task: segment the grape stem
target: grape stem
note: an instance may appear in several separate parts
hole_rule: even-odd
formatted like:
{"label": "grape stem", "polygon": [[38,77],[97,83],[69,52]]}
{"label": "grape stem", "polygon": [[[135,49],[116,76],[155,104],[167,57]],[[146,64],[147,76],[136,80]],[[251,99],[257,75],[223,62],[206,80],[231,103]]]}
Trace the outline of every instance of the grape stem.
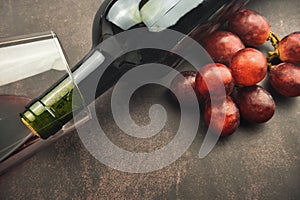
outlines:
{"label": "grape stem", "polygon": [[278,62],[279,56],[278,49],[278,45],[281,40],[279,36],[278,35],[271,31],[270,30],[269,36],[267,40],[268,42],[269,40],[274,48],[274,51],[272,51],[268,52],[267,60],[268,64],[269,70],[271,70],[275,67],[274,63]]}
{"label": "grape stem", "polygon": [[271,70],[280,62],[279,57],[278,51],[277,49],[274,51],[268,52],[267,60],[268,64],[269,71],[270,70]]}
{"label": "grape stem", "polygon": [[278,35],[271,31],[270,30],[269,36],[267,40],[268,41],[270,41],[275,50],[276,50],[281,39],[280,38]]}

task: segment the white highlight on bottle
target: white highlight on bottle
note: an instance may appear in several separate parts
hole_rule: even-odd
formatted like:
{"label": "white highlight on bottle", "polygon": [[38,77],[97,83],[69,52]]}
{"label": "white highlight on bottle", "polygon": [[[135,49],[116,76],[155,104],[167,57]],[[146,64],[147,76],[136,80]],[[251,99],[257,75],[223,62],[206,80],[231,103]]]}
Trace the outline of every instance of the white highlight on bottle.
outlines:
{"label": "white highlight on bottle", "polygon": [[121,28],[125,30],[126,30],[135,25],[141,22],[142,22],[141,15],[140,17],[139,5],[141,1],[142,0],[118,0],[111,8],[107,16],[107,19]]}
{"label": "white highlight on bottle", "polygon": [[149,0],[142,8],[140,11],[141,13],[142,19],[144,23],[147,27],[151,27],[152,26],[161,18],[168,12],[177,4],[183,0],[169,0],[165,1],[157,0]]}
{"label": "white highlight on bottle", "polygon": [[90,74],[94,71],[104,62],[105,58],[102,53],[96,50],[80,67],[81,68],[79,68],[73,72],[73,79],[75,84],[78,84],[83,80]]}
{"label": "white highlight on bottle", "polygon": [[153,24],[150,26],[148,26],[149,30],[153,32],[158,32],[163,30],[167,28],[176,24],[179,20],[181,18],[193,9],[200,5],[203,1],[204,0],[182,0],[171,9],[163,16],[157,21]]}
{"label": "white highlight on bottle", "polygon": [[159,0],[149,0],[139,11],[139,6],[140,0],[134,0],[130,1],[124,0],[118,0],[112,7],[109,11],[107,19],[111,22],[124,30],[127,30],[133,26],[137,24],[142,22],[148,27],[149,31],[158,32],[166,29],[171,26],[175,25],[179,20],[189,12],[198,6],[203,3],[203,0],[167,0],[163,1]]}

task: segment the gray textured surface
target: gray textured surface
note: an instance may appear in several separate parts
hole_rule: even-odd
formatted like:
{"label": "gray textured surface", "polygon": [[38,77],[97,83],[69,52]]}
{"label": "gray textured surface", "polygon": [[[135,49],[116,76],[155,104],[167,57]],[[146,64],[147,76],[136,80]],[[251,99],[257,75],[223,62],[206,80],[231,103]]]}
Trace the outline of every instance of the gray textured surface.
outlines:
{"label": "gray textured surface", "polygon": [[[300,133],[299,129],[300,105],[300,98],[288,99],[275,95],[277,109],[274,118],[266,124],[256,126],[247,124],[243,124],[234,135],[220,141],[209,156],[202,160],[198,159],[198,151],[203,139],[203,134],[199,133],[194,143],[182,157],[174,163],[164,169],[146,174],[130,174],[117,171],[107,167],[96,160],[89,154],[80,141],[76,133],[57,142],[7,173],[0,178],[0,199],[147,199],[276,199],[300,199]],[[94,15],[102,1],[87,0],[83,1],[75,0],[52,1],[40,0],[28,0],[22,1],[9,0],[0,2],[0,37],[12,36],[51,30],[57,32],[72,66],[85,55],[91,44],[91,26]],[[109,93],[97,100],[97,108],[106,117],[99,116],[99,120],[111,140],[126,149],[134,151],[143,149],[150,150],[164,145],[163,141],[168,141],[176,129],[176,122],[180,112],[169,104],[163,93],[159,92],[153,92],[153,88],[143,88],[133,99],[132,114],[134,119],[139,123],[144,124],[148,122],[147,112],[149,105],[153,102],[162,101],[170,112],[170,120],[161,134],[148,143],[133,142],[116,127],[110,114],[109,103]],[[283,1],[279,0],[266,1],[252,0],[249,6],[263,14],[271,22],[272,30],[282,36],[300,29],[300,0]]]}

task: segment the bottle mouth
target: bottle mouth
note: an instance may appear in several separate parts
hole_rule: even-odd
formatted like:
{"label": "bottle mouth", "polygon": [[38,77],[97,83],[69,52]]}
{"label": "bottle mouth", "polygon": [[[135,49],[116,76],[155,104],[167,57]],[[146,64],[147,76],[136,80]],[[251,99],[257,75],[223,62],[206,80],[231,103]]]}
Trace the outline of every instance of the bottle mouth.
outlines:
{"label": "bottle mouth", "polygon": [[[60,113],[55,113],[50,111],[41,100],[34,100],[36,101],[32,101],[29,105],[27,105],[25,110],[20,114],[22,122],[31,130],[34,134],[43,139],[45,139],[52,135],[58,131],[62,128],[63,124],[60,120],[63,116],[58,114]],[[55,97],[52,101],[54,102]]]}
{"label": "bottle mouth", "polygon": [[21,120],[24,125],[35,135],[41,138],[40,134],[26,121],[22,116],[21,119]]}

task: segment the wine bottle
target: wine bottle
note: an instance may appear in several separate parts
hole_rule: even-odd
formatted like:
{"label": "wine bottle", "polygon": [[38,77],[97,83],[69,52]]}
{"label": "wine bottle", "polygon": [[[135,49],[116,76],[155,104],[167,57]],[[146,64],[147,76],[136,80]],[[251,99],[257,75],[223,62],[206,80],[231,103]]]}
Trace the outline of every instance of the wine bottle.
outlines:
{"label": "wine bottle", "polygon": [[[78,97],[80,102],[81,95],[78,91],[82,88],[86,88],[93,81],[98,79],[98,72],[105,63],[107,57],[111,56],[102,51],[97,44],[109,37],[124,30],[107,20],[107,14],[112,6],[118,1],[114,0],[107,0],[102,4],[95,17],[93,27],[93,48],[73,69],[72,76],[66,76],[46,91],[38,98],[32,101],[20,115],[23,122],[31,131],[41,138],[46,139],[61,129],[66,123],[72,119],[74,111],[80,111],[83,107],[83,103],[73,104],[78,101],[72,99]],[[180,32],[193,38],[200,43],[209,34],[224,24],[230,15],[245,5],[249,0],[204,0],[200,5],[186,14],[174,25],[169,28]],[[180,58],[170,53],[149,49],[132,52],[120,57],[107,68],[100,80],[94,98],[86,98],[94,95],[85,95],[90,92],[87,89],[81,90],[86,104],[90,103],[116,83],[120,77],[130,69],[143,63],[158,62],[174,67],[178,65]],[[173,48],[185,48],[184,39]],[[144,25],[141,23],[131,28],[133,29]],[[141,1],[141,6],[146,2]]]}

